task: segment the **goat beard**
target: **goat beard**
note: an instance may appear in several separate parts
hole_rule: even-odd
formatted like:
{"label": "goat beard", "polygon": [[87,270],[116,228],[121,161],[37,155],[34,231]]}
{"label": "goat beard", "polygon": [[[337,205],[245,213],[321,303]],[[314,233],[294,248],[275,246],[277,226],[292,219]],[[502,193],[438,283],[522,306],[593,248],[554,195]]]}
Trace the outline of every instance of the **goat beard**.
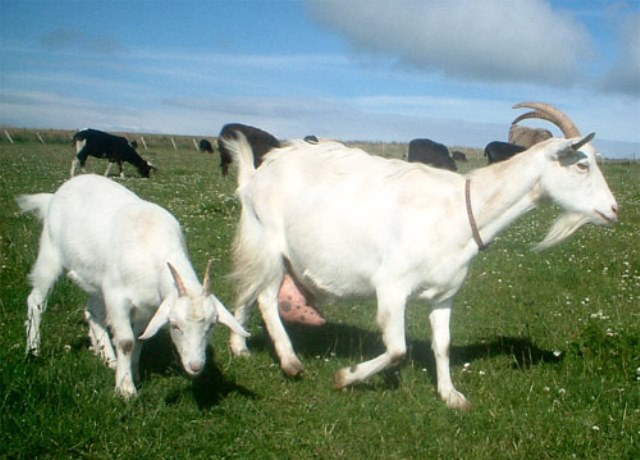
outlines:
{"label": "goat beard", "polygon": [[582,214],[568,212],[563,214],[558,217],[544,239],[533,248],[537,251],[545,250],[560,243],[569,237],[579,229],[580,227],[589,222],[590,218]]}

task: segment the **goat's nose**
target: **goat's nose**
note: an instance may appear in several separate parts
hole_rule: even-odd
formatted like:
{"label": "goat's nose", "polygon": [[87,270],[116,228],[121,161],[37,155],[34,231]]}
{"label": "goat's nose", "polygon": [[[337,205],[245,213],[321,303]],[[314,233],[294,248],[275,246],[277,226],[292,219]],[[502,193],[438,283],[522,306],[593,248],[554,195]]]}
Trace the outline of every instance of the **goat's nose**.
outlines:
{"label": "goat's nose", "polygon": [[617,203],[612,205],[612,210],[615,215],[618,215],[619,210],[618,205]]}
{"label": "goat's nose", "polygon": [[197,374],[197,373],[201,372],[202,368],[203,368],[203,364],[202,360],[193,360],[189,362],[189,368],[193,373]]}

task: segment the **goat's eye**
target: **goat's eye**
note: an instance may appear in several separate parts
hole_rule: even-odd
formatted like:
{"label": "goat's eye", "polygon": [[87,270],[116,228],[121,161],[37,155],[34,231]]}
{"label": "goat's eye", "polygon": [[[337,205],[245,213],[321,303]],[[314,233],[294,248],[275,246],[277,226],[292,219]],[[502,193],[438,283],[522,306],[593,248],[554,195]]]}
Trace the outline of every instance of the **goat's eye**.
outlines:
{"label": "goat's eye", "polygon": [[181,333],[182,331],[181,327],[180,326],[176,324],[172,324],[171,327],[171,328],[173,331]]}
{"label": "goat's eye", "polygon": [[589,165],[588,163],[580,162],[576,164],[576,165],[578,169],[585,172],[589,170]]}

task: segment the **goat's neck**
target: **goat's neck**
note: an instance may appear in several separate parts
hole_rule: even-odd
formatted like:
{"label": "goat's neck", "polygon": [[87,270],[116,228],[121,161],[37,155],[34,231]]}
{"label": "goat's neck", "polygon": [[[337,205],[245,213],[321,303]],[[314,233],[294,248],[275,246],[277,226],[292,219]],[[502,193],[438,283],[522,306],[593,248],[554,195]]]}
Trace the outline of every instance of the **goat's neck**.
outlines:
{"label": "goat's neck", "polygon": [[543,152],[529,151],[514,157],[508,161],[481,168],[471,173],[468,177],[471,181],[471,203],[474,216],[482,238],[485,243],[489,242],[500,232],[516,219],[530,210],[534,209],[542,196],[542,192],[539,182],[545,164]]}

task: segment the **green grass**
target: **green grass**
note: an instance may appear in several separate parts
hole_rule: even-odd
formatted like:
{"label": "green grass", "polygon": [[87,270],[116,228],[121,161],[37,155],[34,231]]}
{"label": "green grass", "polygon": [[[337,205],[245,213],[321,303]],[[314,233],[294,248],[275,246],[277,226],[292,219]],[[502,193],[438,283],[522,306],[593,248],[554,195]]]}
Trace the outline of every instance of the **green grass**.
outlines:
{"label": "green grass", "polygon": [[[227,346],[228,332],[220,326],[213,337],[211,358],[204,376],[192,382],[182,373],[169,340],[162,334],[145,345],[138,398],[127,403],[114,396],[114,374],[89,352],[82,315],[86,295],[66,279],[61,279],[52,293],[42,327],[43,353],[37,360],[24,358],[27,275],[35,259],[41,226],[33,216],[20,215],[13,199],[16,194],[55,190],[67,177],[73,150],[61,134],[43,146],[27,130],[15,136],[16,144],[0,141],[0,450],[0,458],[150,458],[365,459],[640,458],[640,257],[637,237],[640,220],[640,165],[607,164],[602,168],[621,206],[621,222],[614,227],[584,227],[568,243],[543,253],[531,252],[531,246],[542,238],[556,211],[549,205],[522,218],[474,261],[468,280],[457,297],[452,323],[452,370],[455,384],[474,403],[472,412],[448,410],[436,395],[434,363],[429,346],[430,334],[425,306],[416,301],[407,308],[409,355],[404,365],[342,392],[331,390],[332,376],[337,369],[375,356],[381,349],[373,302],[344,302],[324,308],[330,324],[319,329],[290,328],[293,342],[308,370],[301,379],[290,379],[281,374],[259,317],[252,320],[250,346],[255,354],[249,359],[232,358]],[[233,303],[233,287],[225,277],[231,270],[229,249],[240,208],[233,195],[235,178],[222,178],[217,167],[218,158],[199,154],[185,140],[177,152],[160,136],[144,154],[161,168],[151,180],[138,179],[130,166],[123,183],[145,198],[169,208],[183,224],[195,268],[201,275],[209,257],[215,261],[212,290],[230,307]],[[402,145],[372,145],[371,150],[389,157],[401,155]],[[102,174],[107,163],[89,158],[88,168]],[[465,170],[482,164],[471,161]]]}

